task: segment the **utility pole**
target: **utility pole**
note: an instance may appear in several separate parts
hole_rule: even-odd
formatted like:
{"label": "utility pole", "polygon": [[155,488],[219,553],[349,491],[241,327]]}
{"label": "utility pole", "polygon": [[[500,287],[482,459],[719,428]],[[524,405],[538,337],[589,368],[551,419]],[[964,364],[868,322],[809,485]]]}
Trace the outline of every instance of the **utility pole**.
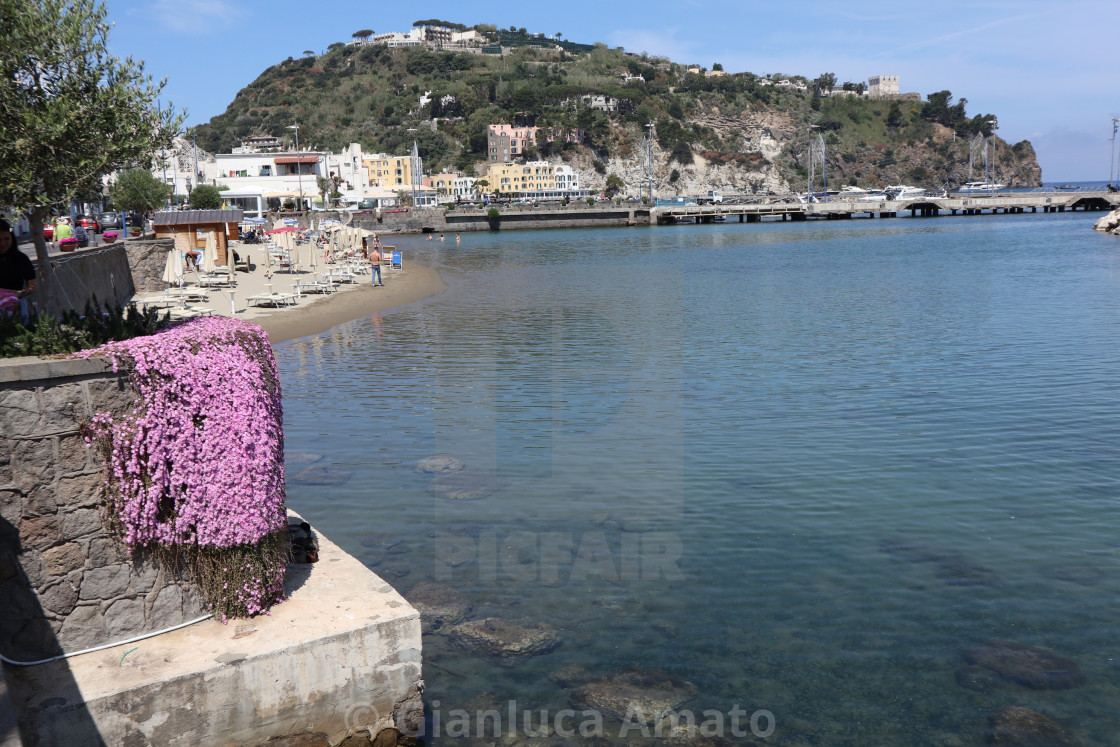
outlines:
{"label": "utility pole", "polygon": [[422,161],[419,155],[418,148],[418,144],[415,139],[410,156],[414,198],[414,207],[419,207],[421,193],[420,188],[422,181]]}
{"label": "utility pole", "polygon": [[300,198],[299,209],[302,212],[304,208],[303,200],[302,179],[302,165],[300,162],[298,137],[299,125],[293,125],[287,127],[291,129],[295,130],[296,164]]}

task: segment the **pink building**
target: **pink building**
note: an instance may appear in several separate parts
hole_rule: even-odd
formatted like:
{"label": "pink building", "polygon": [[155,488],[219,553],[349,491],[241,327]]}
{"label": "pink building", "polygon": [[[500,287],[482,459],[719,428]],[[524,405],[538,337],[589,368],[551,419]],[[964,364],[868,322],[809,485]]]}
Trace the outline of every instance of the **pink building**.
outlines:
{"label": "pink building", "polygon": [[488,161],[509,162],[523,154],[525,148],[536,145],[536,127],[517,127],[507,124],[490,124],[488,128]]}

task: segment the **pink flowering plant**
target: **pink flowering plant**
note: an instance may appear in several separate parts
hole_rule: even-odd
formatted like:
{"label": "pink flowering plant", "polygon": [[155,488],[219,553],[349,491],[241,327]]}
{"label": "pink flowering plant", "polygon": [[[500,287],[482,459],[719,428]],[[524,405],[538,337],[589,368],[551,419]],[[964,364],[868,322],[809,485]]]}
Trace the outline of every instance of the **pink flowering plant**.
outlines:
{"label": "pink flowering plant", "polygon": [[254,324],[230,318],[209,317],[171,327],[155,335],[111,343],[76,354],[82,357],[108,356],[116,369],[124,365],[139,396],[133,411],[118,419],[107,413],[96,414],[86,430],[86,440],[99,446],[106,470],[103,504],[107,521],[130,548],[154,550],[162,559],[186,564],[215,612],[223,619],[256,615],[282,599],[287,546],[281,394],[275,359],[265,333]]}

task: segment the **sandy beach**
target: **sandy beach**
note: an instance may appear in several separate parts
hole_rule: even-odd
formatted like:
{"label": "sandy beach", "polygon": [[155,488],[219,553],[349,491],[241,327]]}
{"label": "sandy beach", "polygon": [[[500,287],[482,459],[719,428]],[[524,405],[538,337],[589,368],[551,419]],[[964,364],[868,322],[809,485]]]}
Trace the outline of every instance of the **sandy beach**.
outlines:
{"label": "sandy beach", "polygon": [[442,292],[446,287],[436,271],[431,268],[413,263],[400,270],[384,271],[385,286],[373,287],[368,276],[360,276],[356,284],[343,285],[336,293],[316,298],[293,307],[272,308],[252,307],[236,315],[260,325],[266,332],[274,345],[285,341],[323,332],[337,325],[366,315],[415,302]]}
{"label": "sandy beach", "polygon": [[[296,283],[305,283],[322,277],[333,266],[319,266],[315,271],[277,272],[268,278],[254,248],[237,245],[237,249],[253,259],[251,272],[235,272],[236,284],[233,288],[209,288],[206,300],[191,301],[188,306],[207,309],[215,315],[232,316],[257,323],[265,330],[273,344],[323,332],[339,324],[370,314],[415,302],[442,292],[446,287],[434,269],[410,262],[406,253],[401,270],[382,266],[383,286],[373,287],[369,273],[356,275],[353,282],[340,284],[332,294],[299,293],[293,304],[276,307],[253,305],[248,302],[254,296],[267,293],[296,294]],[[133,299],[139,302],[161,294],[142,294]],[[192,276],[187,274],[188,286],[197,289],[190,281]]]}

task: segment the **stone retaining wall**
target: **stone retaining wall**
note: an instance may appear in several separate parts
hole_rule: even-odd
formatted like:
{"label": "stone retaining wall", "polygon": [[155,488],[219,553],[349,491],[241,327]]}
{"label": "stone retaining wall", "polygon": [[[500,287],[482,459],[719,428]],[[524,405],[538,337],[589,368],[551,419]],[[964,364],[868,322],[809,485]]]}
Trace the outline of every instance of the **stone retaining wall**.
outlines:
{"label": "stone retaining wall", "polygon": [[163,280],[168,253],[174,246],[174,239],[169,238],[147,240],[131,239],[124,244],[135,289],[139,293],[152,293],[166,290],[169,284]]}
{"label": "stone retaining wall", "polygon": [[136,393],[128,386],[126,375],[113,373],[107,360],[21,358],[0,361],[0,611],[0,653],[19,661],[37,660],[119,640],[170,626],[203,615],[200,591],[151,562],[129,557],[122,544],[104,529],[98,500],[103,471],[96,452],[86,446],[78,430],[95,412],[108,411],[121,415],[132,408]]}

